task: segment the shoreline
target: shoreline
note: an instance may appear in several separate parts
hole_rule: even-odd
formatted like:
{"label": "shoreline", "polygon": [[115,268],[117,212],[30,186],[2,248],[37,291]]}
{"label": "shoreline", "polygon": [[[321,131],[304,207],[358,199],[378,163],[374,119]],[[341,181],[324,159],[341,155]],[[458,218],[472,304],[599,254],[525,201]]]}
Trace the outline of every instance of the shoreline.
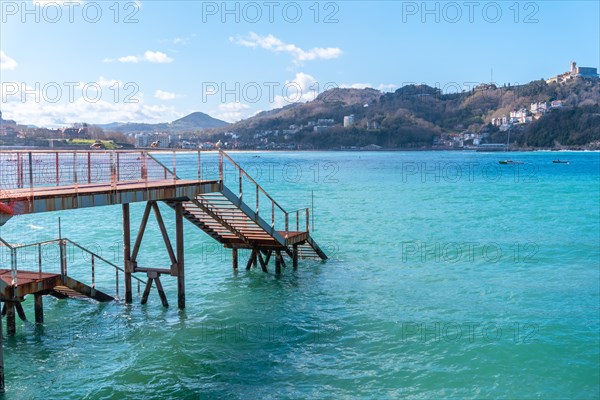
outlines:
{"label": "shoreline", "polygon": [[[551,153],[562,152],[571,152],[575,153],[584,152],[600,152],[600,149],[528,149],[494,150],[486,149],[484,150],[471,148],[467,149],[445,148],[384,148],[380,149],[222,149],[231,152],[328,152],[370,153],[387,152],[462,152],[485,153],[522,153],[545,152]],[[29,150],[36,151],[53,151],[57,150],[61,151],[104,152],[113,151],[105,149],[97,150],[82,147],[72,146],[68,146],[57,148],[53,148],[37,146],[0,146],[0,151],[25,151]],[[122,148],[120,149],[112,149],[118,151],[141,151],[164,152],[170,151],[191,152],[195,152],[199,149],[186,149],[166,148],[162,149],[152,148]],[[217,151],[217,149],[200,150],[206,152]]]}

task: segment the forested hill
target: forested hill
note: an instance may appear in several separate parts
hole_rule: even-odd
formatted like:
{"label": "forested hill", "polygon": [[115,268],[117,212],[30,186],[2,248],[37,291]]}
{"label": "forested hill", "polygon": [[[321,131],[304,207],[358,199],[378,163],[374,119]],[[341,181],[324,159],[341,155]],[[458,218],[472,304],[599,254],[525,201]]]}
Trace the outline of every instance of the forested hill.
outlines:
{"label": "forested hill", "polygon": [[[283,108],[262,113],[214,132],[234,131],[243,139],[259,132],[278,130],[288,130],[291,126],[300,127],[291,140],[300,145],[306,145],[318,148],[333,148],[341,146],[363,146],[374,144],[387,148],[431,147],[435,137],[464,132],[485,133],[484,142],[503,142],[507,135],[491,124],[493,118],[508,116],[511,111],[525,108],[529,111],[531,103],[563,100],[563,107],[547,113],[541,118],[530,123],[515,126],[512,130],[514,141],[523,147],[548,147],[600,145],[599,121],[600,81],[575,79],[565,83],[546,83],[543,79],[523,85],[498,87],[490,85],[455,94],[444,94],[440,89],[422,85],[409,85],[390,93],[382,93],[373,89],[334,89],[324,92],[311,102],[289,105]],[[336,123],[324,130],[314,130],[314,123],[320,119],[333,119]],[[354,126],[343,128],[342,123],[344,116],[353,114]]]}

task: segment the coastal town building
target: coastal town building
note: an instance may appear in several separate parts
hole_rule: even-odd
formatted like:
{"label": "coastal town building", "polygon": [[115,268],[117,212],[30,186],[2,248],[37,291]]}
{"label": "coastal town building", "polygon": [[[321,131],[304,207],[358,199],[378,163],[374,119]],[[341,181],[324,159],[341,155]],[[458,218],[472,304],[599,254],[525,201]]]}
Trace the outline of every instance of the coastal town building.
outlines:
{"label": "coastal town building", "polygon": [[317,121],[317,125],[325,126],[329,126],[335,124],[335,120],[333,119],[328,118],[326,119],[318,119]]}
{"label": "coastal town building", "polygon": [[135,147],[140,148],[156,147],[157,148],[169,148],[170,146],[171,140],[169,136],[165,134],[161,133],[140,133],[135,135]]}
{"label": "coastal town building", "polygon": [[376,130],[380,128],[380,124],[376,121],[367,121],[367,129],[370,130]]}
{"label": "coastal town building", "polygon": [[11,120],[4,120],[2,117],[2,113],[0,110],[0,136],[16,136],[17,134],[17,125],[15,121]]}
{"label": "coastal town building", "polygon": [[313,131],[317,133],[320,133],[328,131],[330,128],[330,126],[322,125],[316,125],[318,126],[314,126]]}
{"label": "coastal town building", "polygon": [[547,112],[549,110],[547,102],[539,102],[535,103],[531,103],[530,109],[532,114],[543,114]]}
{"label": "coastal town building", "polygon": [[355,118],[353,114],[352,115],[344,116],[343,122],[343,126],[346,127],[350,127],[354,124],[355,120]]}

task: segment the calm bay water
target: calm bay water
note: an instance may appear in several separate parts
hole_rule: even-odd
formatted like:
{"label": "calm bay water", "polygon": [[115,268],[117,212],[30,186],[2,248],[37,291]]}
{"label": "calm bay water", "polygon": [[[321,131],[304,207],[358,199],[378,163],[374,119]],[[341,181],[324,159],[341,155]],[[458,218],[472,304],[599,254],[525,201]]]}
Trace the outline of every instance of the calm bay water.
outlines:
{"label": "calm bay water", "polygon": [[[175,279],[163,277],[171,308],[163,309],[154,290],[147,305],[141,306],[137,294],[133,305],[45,298],[45,326],[17,321],[17,335],[5,339],[6,399],[47,398],[299,398],[598,398],[600,394],[600,153],[511,153],[509,157],[526,162],[521,165],[498,165],[506,155],[460,152],[362,153],[315,152],[311,153],[232,153],[287,210],[309,206],[314,191],[314,237],[332,258],[325,263],[303,260],[297,272],[288,267],[280,277],[257,270],[232,272],[230,255],[186,221],[186,261],[187,309],[177,311]],[[26,243],[57,238],[57,216],[61,216],[64,235],[120,264],[121,216],[119,206],[16,217],[0,229],[1,237],[12,243]],[[157,227],[153,224],[146,234],[140,264],[166,268],[169,263]],[[72,270],[85,276],[90,263],[75,251]],[[144,205],[132,205],[133,227],[139,224]],[[98,275],[108,283],[114,271],[99,265]],[[33,318],[33,298],[23,303],[30,322]],[[166,221],[173,222],[173,213],[161,205]],[[570,160],[570,164],[552,164],[557,157]]]}

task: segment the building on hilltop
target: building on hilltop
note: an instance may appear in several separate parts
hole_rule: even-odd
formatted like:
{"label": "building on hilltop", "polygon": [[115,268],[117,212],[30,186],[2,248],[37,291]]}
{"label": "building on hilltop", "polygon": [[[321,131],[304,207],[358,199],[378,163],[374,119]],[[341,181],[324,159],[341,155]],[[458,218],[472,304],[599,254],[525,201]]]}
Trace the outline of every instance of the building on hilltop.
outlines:
{"label": "building on hilltop", "polygon": [[62,137],[68,139],[84,139],[89,137],[88,127],[85,123],[83,126],[79,127],[74,127],[62,128],[61,131]]}
{"label": "building on hilltop", "polygon": [[546,83],[563,83],[576,78],[587,79],[598,79],[599,77],[597,70],[597,68],[589,67],[578,67],[576,62],[572,61],[570,65],[570,70],[564,73],[558,75],[547,80],[546,79]]}

